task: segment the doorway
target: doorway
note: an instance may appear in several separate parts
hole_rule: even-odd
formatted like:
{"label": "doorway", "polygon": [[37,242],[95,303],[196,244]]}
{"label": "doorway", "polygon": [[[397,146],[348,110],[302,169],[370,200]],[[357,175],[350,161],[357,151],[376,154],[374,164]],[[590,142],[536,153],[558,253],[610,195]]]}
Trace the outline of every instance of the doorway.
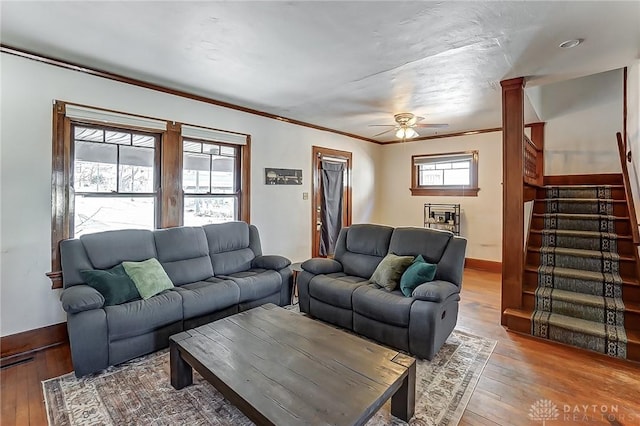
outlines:
{"label": "doorway", "polygon": [[335,246],[339,232],[342,227],[350,226],[352,222],[352,196],[351,192],[352,156],[351,152],[312,146],[312,167],[313,171],[312,190],[312,257],[333,257]]}

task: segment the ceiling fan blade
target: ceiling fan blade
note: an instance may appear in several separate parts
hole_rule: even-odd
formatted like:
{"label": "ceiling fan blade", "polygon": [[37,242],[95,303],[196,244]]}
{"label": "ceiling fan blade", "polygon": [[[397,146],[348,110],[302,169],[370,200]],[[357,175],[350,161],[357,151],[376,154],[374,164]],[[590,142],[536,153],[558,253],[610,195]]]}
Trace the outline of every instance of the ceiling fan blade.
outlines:
{"label": "ceiling fan blade", "polygon": [[424,117],[416,116],[412,117],[407,123],[408,126],[413,126],[417,123],[425,119]]}
{"label": "ceiling fan blade", "polygon": [[442,128],[450,126],[447,124],[434,124],[436,123],[430,124],[426,124],[417,124],[413,127],[426,128]]}
{"label": "ceiling fan blade", "polygon": [[388,129],[390,130],[386,130],[380,133],[376,134],[370,137],[372,137],[372,138],[383,135],[390,132],[394,131],[396,129]]}
{"label": "ceiling fan blade", "polygon": [[367,126],[372,127],[394,127],[397,125],[393,124],[386,125],[380,124],[372,124]]}

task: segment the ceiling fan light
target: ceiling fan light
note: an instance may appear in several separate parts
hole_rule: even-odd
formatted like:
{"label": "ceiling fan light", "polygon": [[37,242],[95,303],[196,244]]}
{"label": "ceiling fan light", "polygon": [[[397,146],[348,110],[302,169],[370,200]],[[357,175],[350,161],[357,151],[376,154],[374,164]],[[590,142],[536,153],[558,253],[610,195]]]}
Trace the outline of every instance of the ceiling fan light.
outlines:
{"label": "ceiling fan light", "polygon": [[407,128],[405,131],[405,138],[408,139],[416,137],[420,135],[412,128]]}
{"label": "ceiling fan light", "polygon": [[405,130],[404,128],[400,128],[396,131],[395,136],[399,139],[404,139],[405,137]]}

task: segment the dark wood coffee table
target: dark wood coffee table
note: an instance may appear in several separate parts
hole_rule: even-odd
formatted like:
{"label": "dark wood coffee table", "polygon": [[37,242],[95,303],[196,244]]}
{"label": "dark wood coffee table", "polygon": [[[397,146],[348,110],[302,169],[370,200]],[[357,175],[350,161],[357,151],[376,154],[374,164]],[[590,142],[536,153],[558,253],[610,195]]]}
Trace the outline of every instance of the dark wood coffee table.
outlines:
{"label": "dark wood coffee table", "polygon": [[414,413],[415,391],[415,359],[301,315],[270,304],[247,311],[174,335],[170,339],[171,384],[176,390],[192,384],[194,368],[252,421],[260,425],[299,425],[303,424],[362,425],[391,397],[391,414],[405,421],[410,419]]}

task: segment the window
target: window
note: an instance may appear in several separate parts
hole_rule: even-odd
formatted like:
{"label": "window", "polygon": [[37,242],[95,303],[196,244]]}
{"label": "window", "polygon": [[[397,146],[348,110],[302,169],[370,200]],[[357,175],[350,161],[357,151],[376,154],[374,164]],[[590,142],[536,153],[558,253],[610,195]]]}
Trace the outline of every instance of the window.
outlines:
{"label": "window", "polygon": [[250,202],[250,135],[188,125],[166,120],[128,114],[56,101],[54,107],[52,158],[52,223],[51,246],[52,272],[47,274],[53,282],[53,288],[62,287],[59,246],[61,240],[99,231],[131,228],[148,229],[239,220],[249,222]]}
{"label": "window", "polygon": [[73,162],[72,185],[74,189],[73,221],[70,236],[78,237],[83,234],[116,229],[133,228],[154,229],[156,213],[157,166],[158,156],[156,151],[159,135],[125,131],[112,128],[72,124],[73,146]]}
{"label": "window", "polygon": [[240,169],[239,146],[229,145],[203,141],[185,139],[183,143],[183,180],[184,202],[184,225],[193,226],[238,220],[240,197]]}
{"label": "window", "polygon": [[478,189],[478,177],[477,173],[478,151],[471,152],[430,155],[422,155],[412,156],[412,184],[411,189],[412,195],[469,196],[477,196]]}

